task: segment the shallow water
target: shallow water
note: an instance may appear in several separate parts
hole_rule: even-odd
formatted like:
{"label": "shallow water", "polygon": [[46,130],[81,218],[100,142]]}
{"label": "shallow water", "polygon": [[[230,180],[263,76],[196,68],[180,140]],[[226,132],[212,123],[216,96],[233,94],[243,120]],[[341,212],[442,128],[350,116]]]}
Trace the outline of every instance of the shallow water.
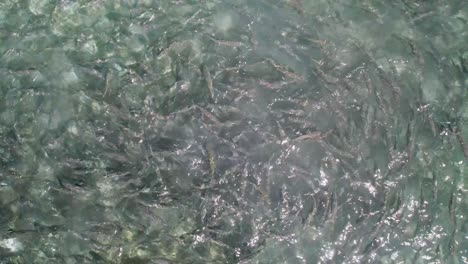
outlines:
{"label": "shallow water", "polygon": [[0,9],[0,263],[468,263],[467,223],[468,85],[468,3],[462,0],[413,2],[409,1],[247,0],[154,1],[110,0],[3,0]]}

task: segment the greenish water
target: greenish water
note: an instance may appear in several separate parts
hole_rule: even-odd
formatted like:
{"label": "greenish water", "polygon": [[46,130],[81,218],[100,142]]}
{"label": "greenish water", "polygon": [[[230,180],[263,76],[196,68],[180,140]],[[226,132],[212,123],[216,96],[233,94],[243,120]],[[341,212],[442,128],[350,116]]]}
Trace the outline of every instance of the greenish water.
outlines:
{"label": "greenish water", "polygon": [[468,168],[468,1],[236,0],[162,0],[0,0],[0,263],[413,263],[468,263]]}

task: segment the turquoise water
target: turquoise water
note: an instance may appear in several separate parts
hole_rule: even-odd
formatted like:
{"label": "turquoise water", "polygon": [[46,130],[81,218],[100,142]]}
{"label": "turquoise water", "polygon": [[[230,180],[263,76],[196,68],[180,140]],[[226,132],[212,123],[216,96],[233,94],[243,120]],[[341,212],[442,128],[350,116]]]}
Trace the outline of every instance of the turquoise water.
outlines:
{"label": "turquoise water", "polygon": [[453,1],[232,0],[162,1],[148,0],[4,0],[0,2],[0,263],[401,263],[468,263],[467,191],[468,125],[468,1]]}

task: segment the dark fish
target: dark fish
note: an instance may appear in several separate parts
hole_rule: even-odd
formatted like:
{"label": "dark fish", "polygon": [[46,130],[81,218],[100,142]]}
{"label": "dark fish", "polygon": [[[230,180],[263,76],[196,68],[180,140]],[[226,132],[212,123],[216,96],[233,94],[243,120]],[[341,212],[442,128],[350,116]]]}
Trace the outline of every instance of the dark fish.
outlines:
{"label": "dark fish", "polygon": [[304,14],[303,8],[303,4],[302,4],[301,0],[288,0],[288,5],[292,7],[299,15],[303,16]]}

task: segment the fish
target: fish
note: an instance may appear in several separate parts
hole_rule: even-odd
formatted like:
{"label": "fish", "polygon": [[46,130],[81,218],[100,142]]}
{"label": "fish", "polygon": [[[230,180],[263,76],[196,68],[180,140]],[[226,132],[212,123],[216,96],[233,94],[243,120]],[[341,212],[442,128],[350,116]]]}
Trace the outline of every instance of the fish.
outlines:
{"label": "fish", "polygon": [[216,166],[216,164],[214,156],[214,152],[210,149],[208,147],[207,152],[207,154],[209,163],[210,173],[211,178],[214,178],[215,174]]}
{"label": "fish", "polygon": [[211,100],[212,99],[214,99],[214,92],[213,83],[211,75],[209,71],[205,65],[202,65],[201,68],[202,73],[205,80],[206,81],[208,90],[209,90]]}
{"label": "fish", "polygon": [[267,192],[260,187],[256,185],[254,185],[254,188],[260,193],[262,200],[266,202],[268,204],[270,204],[269,196]]}
{"label": "fish", "polygon": [[319,141],[327,137],[333,130],[326,131],[328,132],[323,133],[320,131],[316,131],[297,137],[291,141],[297,142],[298,141],[304,140]]}
{"label": "fish", "polygon": [[304,14],[304,10],[303,5],[301,0],[288,0],[287,3],[292,9],[296,11],[299,15],[303,16]]}
{"label": "fish", "polygon": [[209,38],[215,42],[218,45],[233,47],[239,47],[243,45],[243,43],[238,41],[233,41],[219,40],[209,36]]}

